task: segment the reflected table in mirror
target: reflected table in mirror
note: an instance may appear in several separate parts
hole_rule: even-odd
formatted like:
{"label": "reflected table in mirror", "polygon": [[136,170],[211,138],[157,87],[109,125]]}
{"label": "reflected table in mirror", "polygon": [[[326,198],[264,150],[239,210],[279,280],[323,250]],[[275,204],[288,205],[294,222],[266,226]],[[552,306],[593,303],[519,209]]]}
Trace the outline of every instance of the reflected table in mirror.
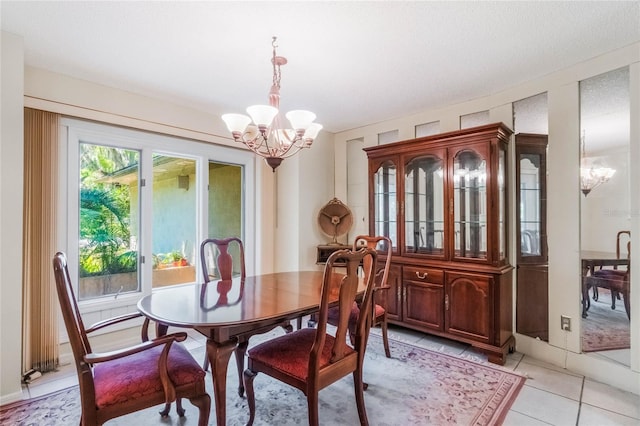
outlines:
{"label": "reflected table in mirror", "polygon": [[580,252],[582,270],[581,277],[582,303],[582,317],[587,319],[587,312],[590,306],[590,302],[585,278],[594,272],[595,268],[607,266],[625,266],[629,264],[628,258],[621,258],[617,257],[616,253],[611,252],[589,251],[584,250]]}

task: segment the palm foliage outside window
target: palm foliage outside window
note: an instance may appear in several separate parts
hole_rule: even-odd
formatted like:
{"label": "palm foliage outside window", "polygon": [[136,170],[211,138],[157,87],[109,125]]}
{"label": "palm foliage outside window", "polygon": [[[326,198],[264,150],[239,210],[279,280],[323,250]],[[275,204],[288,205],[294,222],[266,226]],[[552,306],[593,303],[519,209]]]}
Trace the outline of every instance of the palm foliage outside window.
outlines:
{"label": "palm foliage outside window", "polygon": [[[138,290],[136,237],[132,227],[136,222],[132,215],[132,205],[137,203],[137,192],[139,151],[82,143],[80,147],[80,200],[79,253],[80,299],[134,290]],[[111,280],[103,281],[93,287],[87,277],[106,276],[123,273],[134,273],[127,279]],[[124,184],[112,177],[125,170],[135,177],[130,185]]]}

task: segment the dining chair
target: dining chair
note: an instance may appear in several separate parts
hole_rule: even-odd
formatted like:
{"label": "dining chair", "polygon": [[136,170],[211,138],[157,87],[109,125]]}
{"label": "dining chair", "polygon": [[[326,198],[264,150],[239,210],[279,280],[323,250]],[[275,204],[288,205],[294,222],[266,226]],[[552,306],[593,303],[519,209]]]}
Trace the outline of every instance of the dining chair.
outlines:
{"label": "dining chair", "polygon": [[[374,249],[363,248],[357,251],[347,250],[339,250],[330,255],[325,266],[321,291],[321,300],[317,316],[318,320],[316,328],[300,329],[263,343],[249,350],[248,355],[248,366],[244,373],[244,379],[250,415],[247,425],[252,425],[255,418],[255,398],[253,382],[257,374],[261,372],[301,390],[307,397],[309,426],[319,425],[318,400],[319,391],[349,374],[353,375],[356,404],[361,425],[368,425],[365,407],[362,378],[364,357],[371,320],[371,311],[377,253]],[[366,258],[364,275],[365,287],[361,307],[361,313],[353,333],[353,345],[348,345],[346,336],[352,305],[358,296],[358,267]],[[335,336],[327,332],[329,303],[338,303],[340,315]]]}
{"label": "dining chair", "polygon": [[[246,272],[244,248],[242,240],[238,236],[218,239],[214,238],[210,238],[203,240],[200,246],[200,258],[202,267],[203,283],[202,291],[204,291],[212,280],[219,280],[218,285],[232,282],[233,276],[240,276],[242,284],[246,277]],[[257,332],[239,337],[235,351],[235,355],[239,382],[238,393],[241,398],[244,394],[243,376],[244,364],[244,360],[250,337]],[[287,332],[292,331],[292,327],[289,321],[285,321],[275,325],[271,329],[281,325]],[[209,364],[209,360],[206,353],[202,369],[208,370]],[[259,333],[263,333],[270,330],[260,330]],[[234,255],[237,260],[234,267]]]}
{"label": "dining chair", "polygon": [[[386,291],[391,287],[387,283],[391,260],[392,242],[387,236],[377,236],[373,237],[366,235],[359,235],[354,240],[353,249],[356,250],[362,247],[366,247],[376,250],[380,249],[385,257],[385,262],[383,267],[375,271],[374,286],[371,311],[372,315],[372,327],[380,325],[382,334],[384,348],[386,357],[390,358],[390,350],[388,340],[387,314],[384,301],[386,297]],[[357,303],[353,303],[349,323],[350,339],[352,335],[351,331],[355,328],[360,314],[360,309]],[[329,309],[328,320],[329,324],[333,325],[337,325],[339,314],[338,307],[333,307]]]}
{"label": "dining chair", "polygon": [[[611,309],[615,310],[616,299],[619,295],[622,297],[626,313],[630,321],[630,295],[631,245],[629,240],[626,245],[627,251],[628,264],[626,270],[616,269],[601,269],[593,271],[590,276],[584,277],[587,293],[589,288],[593,288],[594,292],[594,300],[597,300],[596,294],[597,288],[604,288],[609,289],[611,296]],[[628,233],[628,231],[622,231],[618,233],[618,242],[621,234]],[[618,246],[617,254],[619,259],[620,251]]]}
{"label": "dining chair", "polygon": [[81,425],[100,425],[111,419],[164,403],[164,409],[159,413],[164,417],[168,416],[171,402],[177,399],[177,412],[181,418],[185,413],[179,398],[188,398],[199,410],[199,426],[208,425],[211,400],[205,389],[205,373],[187,350],[179,343],[187,339],[184,332],[165,335],[149,341],[148,332],[149,320],[145,318],[141,332],[142,342],[134,346],[107,352],[93,352],[88,335],[106,327],[142,317],[140,313],[126,314],[104,320],[85,328],[78,306],[68,271],[66,255],[60,251],[52,259],[57,292],[65,325],[74,357],[78,376],[81,402]]}

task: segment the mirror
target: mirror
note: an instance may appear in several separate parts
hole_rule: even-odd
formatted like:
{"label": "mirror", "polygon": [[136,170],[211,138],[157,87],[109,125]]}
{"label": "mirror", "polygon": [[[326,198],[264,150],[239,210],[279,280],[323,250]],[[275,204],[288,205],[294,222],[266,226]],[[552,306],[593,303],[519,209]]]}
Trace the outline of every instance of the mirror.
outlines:
{"label": "mirror", "polygon": [[[597,280],[599,276],[610,274],[608,270],[620,270],[622,274],[613,274],[624,280],[624,272],[628,266],[626,233],[621,234],[621,249],[617,250],[619,232],[629,230],[631,224],[630,211],[629,153],[630,143],[630,107],[629,68],[625,67],[580,81],[581,179],[581,246],[581,259],[583,275],[583,286],[582,351],[630,367],[630,322],[625,309],[625,297],[620,288],[624,288],[624,281]],[[627,274],[626,284],[628,289],[631,283]]]}
{"label": "mirror", "polygon": [[548,139],[546,134],[518,133],[515,137],[516,163],[516,240],[520,242],[516,250],[517,267],[516,272],[516,328],[518,332],[548,342],[549,323],[548,318],[548,268],[546,220],[547,216],[546,201],[546,163]]}

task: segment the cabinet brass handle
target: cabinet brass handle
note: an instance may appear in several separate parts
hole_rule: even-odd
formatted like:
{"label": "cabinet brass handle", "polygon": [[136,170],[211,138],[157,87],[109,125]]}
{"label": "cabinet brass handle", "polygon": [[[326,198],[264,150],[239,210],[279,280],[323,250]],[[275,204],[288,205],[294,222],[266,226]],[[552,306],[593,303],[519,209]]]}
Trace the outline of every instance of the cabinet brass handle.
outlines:
{"label": "cabinet brass handle", "polygon": [[445,311],[448,311],[449,309],[449,299],[448,295],[445,295]]}
{"label": "cabinet brass handle", "polygon": [[424,279],[428,276],[428,273],[426,272],[422,274],[418,271],[415,272],[418,278],[423,280]]}

